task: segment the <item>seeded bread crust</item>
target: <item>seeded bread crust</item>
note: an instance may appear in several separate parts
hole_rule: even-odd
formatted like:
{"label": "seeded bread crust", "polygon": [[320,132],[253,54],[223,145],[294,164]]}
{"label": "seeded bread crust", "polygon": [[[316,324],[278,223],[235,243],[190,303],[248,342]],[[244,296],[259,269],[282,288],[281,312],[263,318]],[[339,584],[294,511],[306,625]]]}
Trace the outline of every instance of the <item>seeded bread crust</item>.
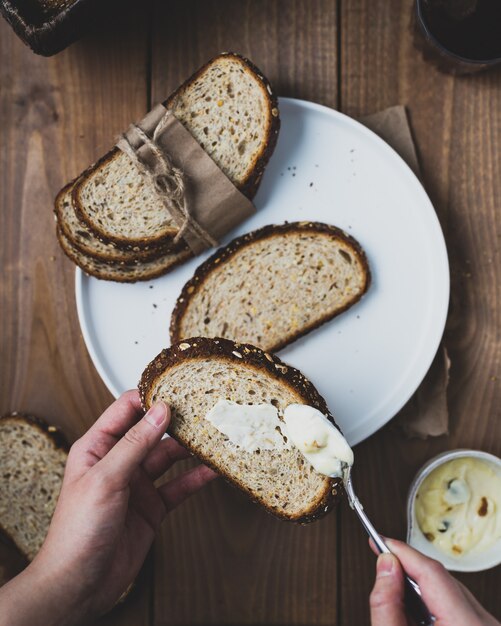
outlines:
{"label": "seeded bread crust", "polygon": [[92,258],[76,249],[59,227],[56,232],[60,246],[67,257],[88,275],[103,280],[125,283],[132,283],[151,280],[159,277],[169,272],[192,256],[191,252],[187,249],[174,253],[168,253],[165,257],[144,262],[128,264],[111,264]]}
{"label": "seeded bread crust", "polygon": [[182,340],[181,329],[182,321],[191,299],[197,291],[204,283],[210,275],[212,270],[226,263],[231,263],[231,259],[235,253],[247,246],[251,246],[254,242],[279,236],[293,232],[315,232],[330,235],[346,243],[353,249],[365,272],[365,284],[363,290],[344,306],[333,313],[327,313],[317,322],[290,334],[281,341],[269,348],[270,352],[275,352],[324,324],[343,312],[359,301],[369,288],[371,281],[371,275],[369,265],[365,253],[360,245],[354,238],[335,226],[317,222],[287,222],[280,225],[268,225],[237,238],[232,241],[226,246],[218,250],[197,268],[193,276],[184,286],[173,310],[171,318],[170,329],[171,344]]}
{"label": "seeded bread crust", "polygon": [[[138,384],[142,405],[145,411],[152,407],[151,395],[157,381],[171,368],[185,361],[195,361],[199,359],[213,358],[249,367],[265,373],[271,378],[290,388],[300,395],[305,403],[318,409],[339,429],[324,399],[309,380],[298,370],[282,362],[277,356],[263,351],[250,344],[239,343],[220,338],[214,339],[196,337],[179,342],[164,350],[146,367]],[[194,452],[188,442],[176,437],[180,443],[207,465],[220,474],[229,482],[242,490],[256,502],[264,507],[275,516],[300,523],[309,523],[322,517],[331,510],[338,500],[342,491],[342,480],[325,477],[325,489],[318,499],[298,517],[290,517],[272,510],[266,502],[250,493],[236,477],[224,472],[209,458]]]}
{"label": "seeded bread crust", "polygon": [[[66,439],[59,429],[53,426],[48,424],[42,419],[32,415],[14,411],[0,416],[0,427],[7,421],[23,424],[29,424],[39,431],[40,436],[51,440],[56,448],[68,453],[70,447]],[[4,538],[18,550],[22,554],[26,561],[30,560],[29,556],[16,542],[14,538],[2,525],[0,520],[0,532]]]}
{"label": "seeded bread crust", "polygon": [[[231,52],[227,52],[214,57],[189,78],[163,103],[168,109],[172,107],[178,97],[212,64],[222,57],[229,57],[239,61],[244,67],[246,71],[252,74],[259,82],[268,102],[269,120],[267,131],[268,137],[260,152],[255,158],[254,163],[245,180],[235,185],[239,190],[251,200],[256,193],[266,166],[274,150],[277,141],[280,124],[278,109],[278,102],[269,82],[255,65],[243,56]],[[96,175],[110,162],[114,160],[122,152],[115,147],[87,169],[77,179],[72,192],[72,199],[77,216],[98,239],[105,243],[112,243],[118,248],[125,250],[131,250],[135,248],[148,249],[152,246],[169,245],[177,232],[177,227],[164,229],[164,234],[158,237],[140,238],[131,243],[128,239],[107,234],[85,214],[81,197],[81,187],[83,182]]]}

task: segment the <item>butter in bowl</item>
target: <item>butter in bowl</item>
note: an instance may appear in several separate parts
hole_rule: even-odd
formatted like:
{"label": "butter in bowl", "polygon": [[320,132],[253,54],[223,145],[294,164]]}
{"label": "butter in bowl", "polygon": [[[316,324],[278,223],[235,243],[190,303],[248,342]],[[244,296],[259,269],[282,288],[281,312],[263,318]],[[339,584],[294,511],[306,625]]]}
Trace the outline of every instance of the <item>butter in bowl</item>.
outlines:
{"label": "butter in bowl", "polygon": [[488,569],[501,563],[501,458],[478,450],[456,450],[444,453],[432,459],[419,471],[410,488],[408,499],[408,529],[407,542],[423,553],[439,561],[449,570],[471,572]]}

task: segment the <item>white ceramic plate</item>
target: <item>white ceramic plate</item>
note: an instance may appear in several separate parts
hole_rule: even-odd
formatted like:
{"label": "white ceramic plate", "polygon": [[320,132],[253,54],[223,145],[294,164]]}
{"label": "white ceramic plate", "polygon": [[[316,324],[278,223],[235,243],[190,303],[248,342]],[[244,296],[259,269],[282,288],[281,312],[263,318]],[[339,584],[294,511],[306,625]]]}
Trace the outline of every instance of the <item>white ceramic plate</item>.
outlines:
{"label": "white ceramic plate", "polygon": [[[432,362],[444,329],[449,297],[449,277],[447,253],[441,229],[431,202],[416,177],[400,157],[379,137],[349,117],[320,105],[293,99],[280,99],[282,126],[277,148],[269,164],[255,202],[258,212],[223,241],[270,223],[300,220],[317,220],[339,226],[358,239],[367,253],[373,276],[372,286],[364,299],[345,313],[280,352],[280,357],[310,378],[324,397],[350,443],[354,445],[371,435],[395,415],[417,388]],[[174,303],[182,287],[209,252],[156,280],[131,285],[99,281],[76,270],[76,294],[79,320],[89,353],[101,377],[114,396],[136,385],[145,366],[161,349],[169,345],[169,320]]]}

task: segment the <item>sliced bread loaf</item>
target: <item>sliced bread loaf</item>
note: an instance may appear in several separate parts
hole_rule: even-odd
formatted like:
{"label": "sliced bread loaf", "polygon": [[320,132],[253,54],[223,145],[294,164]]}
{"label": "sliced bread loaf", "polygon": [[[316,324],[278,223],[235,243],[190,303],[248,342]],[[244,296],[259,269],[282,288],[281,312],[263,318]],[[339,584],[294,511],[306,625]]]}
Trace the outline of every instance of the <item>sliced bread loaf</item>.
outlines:
{"label": "sliced bread loaf", "polygon": [[[265,166],[275,147],[279,126],[277,102],[267,80],[249,61],[232,52],[214,58],[189,79],[164,103],[189,131],[235,185],[250,198],[255,194]],[[165,207],[155,192],[151,180],[137,169],[128,156],[115,148],[89,169],[79,178],[72,191],[73,200],[78,218],[102,241],[114,243],[124,249],[145,248],[163,242],[169,242],[178,230]]]}
{"label": "sliced bread loaf", "polygon": [[46,536],[62,484],[68,449],[65,441],[57,429],[35,418],[14,413],[0,417],[0,457],[2,461],[2,471],[0,483],[0,528],[14,543],[28,560],[32,560],[39,550]]}
{"label": "sliced bread loaf", "polygon": [[[150,249],[122,250],[111,244],[104,243],[93,234],[84,223],[79,220],[75,213],[72,200],[73,183],[70,183],[60,191],[55,200],[55,212],[58,226],[75,249],[86,255],[104,263],[130,265],[152,260],[160,257],[173,250],[173,246],[155,246]],[[186,244],[180,243],[175,247],[179,250],[186,249]]]}
{"label": "sliced bread loaf", "polygon": [[339,481],[317,473],[297,448],[256,450],[249,452],[236,448],[205,416],[218,400],[225,399],[241,404],[273,404],[281,416],[288,405],[294,403],[307,404],[318,409],[334,423],[324,400],[310,382],[298,371],[286,365],[276,357],[250,345],[237,343],[223,339],[211,339],[198,337],[185,340],[161,352],[146,368],[138,385],[145,410],[160,399],[169,404],[173,413],[169,433],[195,455],[274,514],[285,519],[301,522],[312,521],[329,511],[339,492]]}
{"label": "sliced bread loaf", "polygon": [[253,343],[268,351],[276,351],[341,313],[358,301],[367,290],[370,283],[370,273],[366,256],[357,241],[336,227],[314,222],[302,222],[267,226],[232,241],[199,266],[194,275],[185,285],[178,299],[172,315],[170,332],[173,343],[187,337],[197,336],[220,337]]}
{"label": "sliced bread loaf", "polygon": [[249,60],[235,53],[223,53],[211,60],[191,77],[166,101],[165,105],[187,129],[237,188],[249,198],[253,198],[256,193],[265,168],[276,146],[280,124],[278,104],[270,83],[260,70]]}
{"label": "sliced bread loaf", "polygon": [[162,257],[148,261],[114,264],[99,260],[78,250],[58,227],[57,235],[61,248],[67,256],[87,274],[103,280],[131,283],[151,280],[167,273],[186,260],[191,257],[191,252],[186,248],[176,252],[168,252]]}

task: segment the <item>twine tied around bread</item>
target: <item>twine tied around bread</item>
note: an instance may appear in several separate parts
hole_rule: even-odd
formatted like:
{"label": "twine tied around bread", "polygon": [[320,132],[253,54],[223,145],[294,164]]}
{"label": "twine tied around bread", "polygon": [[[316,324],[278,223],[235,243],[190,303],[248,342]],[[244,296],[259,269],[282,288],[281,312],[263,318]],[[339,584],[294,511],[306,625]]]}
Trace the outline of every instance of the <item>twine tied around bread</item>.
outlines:
{"label": "twine tied around bread", "polygon": [[[127,132],[121,135],[116,145],[123,152],[129,156],[139,170],[149,176],[156,192],[162,200],[175,222],[179,225],[179,229],[174,238],[174,243],[178,243],[188,233],[206,248],[217,246],[218,242],[194,219],[190,212],[184,173],[181,169],[173,164],[170,155],[166,153],[158,143],[158,139],[163,132],[172,113],[167,109],[156,126],[151,137],[138,125],[132,123]],[[140,155],[140,149],[143,145],[148,147],[154,158],[153,163],[148,162]]]}

